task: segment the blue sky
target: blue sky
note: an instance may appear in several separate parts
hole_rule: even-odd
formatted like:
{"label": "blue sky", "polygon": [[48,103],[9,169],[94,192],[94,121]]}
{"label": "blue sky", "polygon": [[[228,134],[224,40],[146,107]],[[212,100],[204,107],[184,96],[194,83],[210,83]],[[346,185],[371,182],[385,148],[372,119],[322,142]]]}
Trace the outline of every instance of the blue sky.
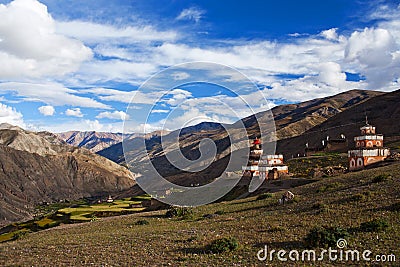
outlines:
{"label": "blue sky", "polygon": [[[87,0],[83,1],[33,0],[0,1],[0,118],[0,122],[6,122],[34,130],[47,130],[56,132],[72,130],[122,131],[123,119],[131,120],[129,131],[135,132],[156,130],[162,128],[173,129],[206,120],[229,122],[278,104],[296,102],[327,96],[355,88],[373,90],[390,91],[400,89],[400,1],[348,1],[344,0],[326,1],[174,1]],[[198,61],[212,62],[234,68],[239,72],[222,69],[212,72],[205,72],[191,65],[188,70],[178,68],[163,73],[162,82],[150,90],[138,91],[139,86],[155,74],[177,64]],[[218,82],[235,89],[231,90],[206,83],[175,84],[167,80],[187,82],[201,74],[219,78]],[[147,122],[142,122],[142,116],[151,106],[153,111]],[[249,78],[258,89],[242,90],[247,84]]]}

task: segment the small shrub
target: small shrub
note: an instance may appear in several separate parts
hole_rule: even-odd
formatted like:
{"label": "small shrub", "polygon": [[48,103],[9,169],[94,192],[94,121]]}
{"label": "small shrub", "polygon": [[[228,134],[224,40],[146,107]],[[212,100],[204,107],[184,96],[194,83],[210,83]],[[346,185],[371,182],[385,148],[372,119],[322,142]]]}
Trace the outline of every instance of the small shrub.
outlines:
{"label": "small shrub", "polygon": [[98,220],[98,218],[93,214],[90,220],[90,222],[93,222]]}
{"label": "small shrub", "polygon": [[204,213],[203,218],[210,219],[214,218],[220,215],[213,213],[215,214],[205,214]]}
{"label": "small shrub", "polygon": [[21,238],[28,234],[29,232],[29,230],[20,230],[22,231],[18,231],[13,234],[12,239],[12,240],[16,240]]}
{"label": "small shrub", "polygon": [[356,194],[350,197],[352,198],[349,198],[353,201],[365,201],[367,197],[365,196],[367,195],[359,193],[357,194]]}
{"label": "small shrub", "polygon": [[372,179],[372,183],[378,183],[383,182],[388,180],[389,176],[386,174],[380,174],[382,175],[378,175]]}
{"label": "small shrub", "polygon": [[149,222],[147,220],[143,219],[137,221],[136,220],[135,225],[149,225]]}
{"label": "small shrub", "polygon": [[319,202],[316,203],[312,205],[314,206],[310,207],[313,209],[321,209],[327,206],[323,203]]}
{"label": "small shrub", "polygon": [[261,200],[271,198],[273,197],[273,194],[271,193],[263,193],[265,194],[258,195],[256,199],[257,200]]}
{"label": "small shrub", "polygon": [[226,237],[228,238],[223,238],[215,240],[210,244],[209,249],[212,253],[218,254],[220,253],[227,252],[235,250],[239,247],[239,244],[236,238],[232,237]]}
{"label": "small shrub", "polygon": [[307,235],[304,240],[307,246],[312,247],[333,247],[335,246],[338,239],[343,238],[348,238],[350,235],[348,231],[347,230],[340,227],[316,227],[312,229],[311,229],[309,233]]}
{"label": "small shrub", "polygon": [[219,210],[215,212],[215,214],[220,215],[226,214],[225,213],[225,211],[221,210]]}
{"label": "small shrub", "polygon": [[176,207],[174,206],[167,210],[166,215],[167,218],[175,218],[188,219],[192,219],[193,217],[193,209],[185,207]]}
{"label": "small shrub", "polygon": [[359,229],[364,232],[378,232],[386,230],[389,226],[388,222],[386,220],[380,219],[376,219],[374,220],[362,223],[361,224]]}

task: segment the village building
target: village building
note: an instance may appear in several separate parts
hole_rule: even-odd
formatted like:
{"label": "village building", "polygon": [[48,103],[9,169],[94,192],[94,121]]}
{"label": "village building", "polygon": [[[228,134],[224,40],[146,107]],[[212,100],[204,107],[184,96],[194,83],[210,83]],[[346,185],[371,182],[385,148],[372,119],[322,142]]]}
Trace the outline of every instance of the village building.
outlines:
{"label": "village building", "polygon": [[256,138],[252,143],[250,150],[249,158],[247,166],[242,166],[243,175],[246,176],[252,176],[250,177],[258,176],[262,179],[277,179],[283,175],[288,173],[288,166],[284,164],[283,155],[263,155],[262,145],[260,139]]}
{"label": "village building", "polygon": [[390,154],[389,148],[384,148],[383,138],[383,134],[376,134],[376,128],[368,123],[368,121],[366,118],[366,125],[360,128],[361,134],[362,135],[354,137],[355,149],[350,150],[348,151],[349,169],[351,171],[363,169],[364,167],[377,162],[385,160]]}

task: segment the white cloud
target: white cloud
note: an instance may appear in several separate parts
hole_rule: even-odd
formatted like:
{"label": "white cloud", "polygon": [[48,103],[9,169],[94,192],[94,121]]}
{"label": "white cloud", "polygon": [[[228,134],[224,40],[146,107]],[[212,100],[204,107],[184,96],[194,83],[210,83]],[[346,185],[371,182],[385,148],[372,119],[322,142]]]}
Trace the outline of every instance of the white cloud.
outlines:
{"label": "white cloud", "polygon": [[174,72],[172,75],[173,79],[176,80],[184,80],[189,78],[191,76],[186,72]]}
{"label": "white cloud", "polygon": [[17,92],[17,95],[27,101],[44,102],[55,106],[72,105],[76,106],[85,107],[98,108],[109,109],[110,107],[91,98],[74,95],[79,93],[78,91],[64,87],[64,86],[58,83],[45,83],[41,84],[33,83],[11,82],[6,82],[4,83],[0,83],[0,94],[2,90],[4,93],[11,92]]}
{"label": "white cloud", "polygon": [[187,111],[182,115],[177,117],[172,120],[168,120],[165,122],[164,129],[169,130],[181,129],[185,127],[192,126],[206,121],[211,122],[217,122],[212,119],[212,118],[208,116],[203,112],[198,109],[194,108],[188,111]]}
{"label": "white cloud", "polygon": [[169,110],[157,109],[153,109],[152,108],[151,113],[169,113],[170,111]]}
{"label": "white cloud", "polygon": [[14,108],[1,103],[0,104],[0,123],[8,123],[12,125],[21,126],[19,127],[25,128],[26,126],[23,119],[23,115]]}
{"label": "white cloud", "polygon": [[348,43],[346,47],[345,54],[347,60],[358,60],[360,64],[369,65],[380,65],[387,64],[392,60],[391,54],[396,48],[396,43],[389,31],[385,29],[381,29],[365,28],[362,32],[356,31],[352,33],[349,39]]}
{"label": "white cloud", "polygon": [[125,103],[140,104],[153,104],[155,100],[157,100],[164,93],[160,92],[151,92],[146,94],[141,91],[125,91],[113,89],[105,88],[92,88],[90,89],[81,90],[82,93],[88,93],[96,95],[100,99],[104,101],[113,101]]}
{"label": "white cloud", "polygon": [[167,92],[168,95],[171,95],[171,97],[165,101],[168,104],[172,106],[176,106],[180,104],[192,96],[191,92],[177,88]]}
{"label": "white cloud", "polygon": [[310,34],[302,33],[294,32],[296,33],[292,33],[288,34],[288,36],[297,38],[298,37],[307,36]]}
{"label": "white cloud", "polygon": [[97,115],[96,118],[100,119],[105,118],[117,120],[124,120],[129,118],[129,115],[122,111],[118,111],[110,112],[106,111],[108,112],[102,112]]}
{"label": "white cloud", "polygon": [[91,50],[83,45],[80,41],[66,37],[55,32],[54,20],[48,12],[46,6],[35,0],[16,0],[6,5],[0,4],[0,63],[0,78],[4,79],[49,76],[60,76],[77,70],[82,62],[92,57]]}
{"label": "white cloud", "polygon": [[65,121],[60,123],[56,123],[51,125],[46,124],[42,125],[39,125],[39,129],[57,133],[60,132],[64,132],[73,130],[80,131],[87,131],[108,132],[112,132],[117,133],[115,132],[123,133],[123,125],[121,122],[104,124],[98,120],[76,119],[71,121]]}
{"label": "white cloud", "polygon": [[348,41],[345,51],[345,57],[347,61],[353,63],[359,71],[365,76],[369,88],[378,89],[387,86],[400,77],[400,54],[399,45],[387,29],[376,28],[366,28],[362,31],[356,31],[352,33]]}
{"label": "white cloud", "polygon": [[[275,82],[271,84],[272,89],[267,89],[265,93],[266,97],[273,99],[284,99],[288,101],[297,102],[304,101],[336,94],[352,89],[359,88],[365,88],[366,84],[363,82],[355,82],[347,81],[342,83],[341,87],[334,86],[329,84],[325,81],[321,82],[319,75],[315,76],[304,76],[304,77],[283,82]],[[334,73],[334,75],[338,75],[340,78],[340,73]]]}
{"label": "white cloud", "polygon": [[320,35],[329,40],[337,40],[338,38],[337,29],[339,28],[330,28],[332,29],[322,31],[320,34]]}
{"label": "white cloud", "polygon": [[67,116],[82,117],[83,117],[83,115],[80,109],[81,108],[73,108],[71,109],[67,109],[65,113]]}
{"label": "white cloud", "polygon": [[100,42],[108,43],[129,44],[147,41],[174,41],[177,37],[177,33],[174,31],[159,31],[150,25],[117,27],[113,25],[99,24],[91,22],[74,20],[76,21],[60,21],[56,23],[57,31],[67,36],[75,38],[88,43],[102,43]]}
{"label": "white cloud", "polygon": [[112,81],[136,84],[139,85],[140,83],[148,78],[157,71],[160,63],[152,62],[150,58],[145,59],[146,53],[136,55],[136,61],[128,61],[124,59],[112,59],[104,61],[102,60],[95,60],[83,63],[81,70],[77,76],[82,82],[86,82],[88,84],[100,82]]}
{"label": "white cloud", "polygon": [[392,3],[389,2],[385,3],[380,3],[382,4],[376,6],[376,9],[371,12],[367,17],[371,20],[378,20],[389,21],[399,19],[400,15],[399,13],[400,11],[400,4],[396,4],[395,2]]}
{"label": "white cloud", "polygon": [[327,40],[306,39],[299,39],[296,43],[278,43],[266,41],[250,43],[244,43],[232,46],[218,47],[206,47],[202,48],[198,47],[194,47],[184,44],[178,44],[166,43],[156,48],[154,55],[160,65],[172,65],[189,61],[205,61],[223,64],[237,68],[246,74],[250,74],[254,70],[259,70],[264,72],[265,76],[281,73],[301,74],[308,73],[313,69],[315,64],[326,61],[336,61],[343,58],[343,49],[346,43],[340,42],[334,42]]}
{"label": "white cloud", "polygon": [[38,108],[39,112],[45,116],[53,116],[55,114],[55,110],[53,106],[48,105],[46,106],[42,106]]}
{"label": "white cloud", "polygon": [[176,19],[179,20],[192,20],[196,22],[196,23],[200,21],[200,20],[203,16],[205,12],[204,10],[195,7],[191,7],[181,11],[181,12],[177,17]]}
{"label": "white cloud", "polygon": [[319,67],[320,72],[319,75],[319,80],[322,82],[332,86],[337,87],[339,88],[343,86],[346,81],[346,75],[343,71],[342,73],[341,67],[338,63],[332,62],[324,62],[326,63],[321,63]]}

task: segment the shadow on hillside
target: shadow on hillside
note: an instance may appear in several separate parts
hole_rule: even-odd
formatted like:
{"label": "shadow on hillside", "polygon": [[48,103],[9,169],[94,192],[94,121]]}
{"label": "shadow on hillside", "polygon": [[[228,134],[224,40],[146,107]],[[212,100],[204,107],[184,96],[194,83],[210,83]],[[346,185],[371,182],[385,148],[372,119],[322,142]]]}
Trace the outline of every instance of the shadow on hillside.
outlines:
{"label": "shadow on hillside", "polygon": [[[377,208],[373,208],[367,210],[369,211],[375,212],[380,211],[387,211],[396,212],[400,212],[400,202],[396,202],[390,205],[384,206]],[[390,202],[390,201],[391,200],[387,201]]]}

